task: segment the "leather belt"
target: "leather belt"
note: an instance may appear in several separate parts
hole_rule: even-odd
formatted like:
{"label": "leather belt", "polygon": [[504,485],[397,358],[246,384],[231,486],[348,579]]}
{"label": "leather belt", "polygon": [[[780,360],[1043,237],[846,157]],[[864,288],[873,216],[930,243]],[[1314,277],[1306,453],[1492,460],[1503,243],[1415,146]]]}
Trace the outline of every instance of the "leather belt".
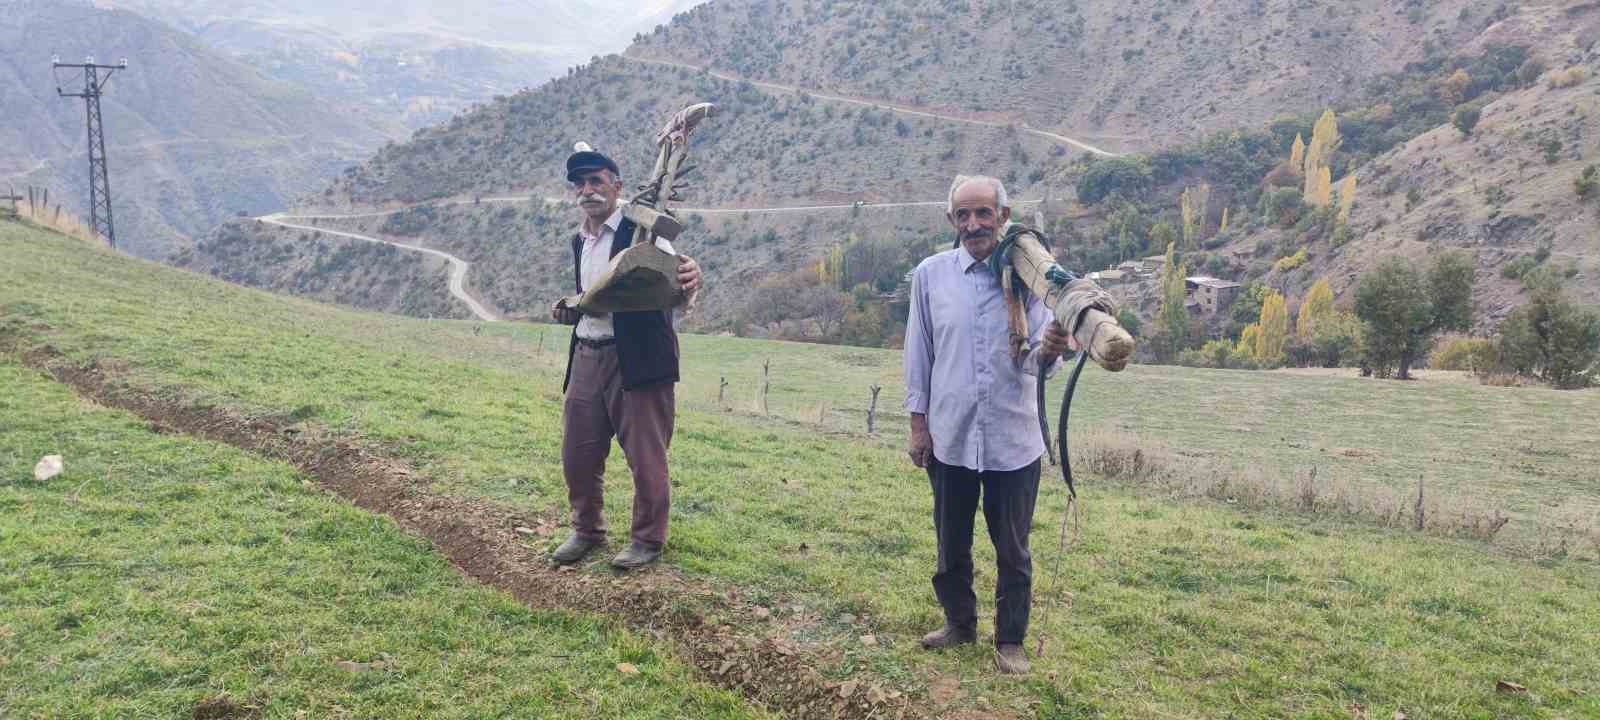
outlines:
{"label": "leather belt", "polygon": [[615,338],[595,339],[585,338],[580,336],[575,338],[579,344],[594,349],[601,349],[615,344]]}

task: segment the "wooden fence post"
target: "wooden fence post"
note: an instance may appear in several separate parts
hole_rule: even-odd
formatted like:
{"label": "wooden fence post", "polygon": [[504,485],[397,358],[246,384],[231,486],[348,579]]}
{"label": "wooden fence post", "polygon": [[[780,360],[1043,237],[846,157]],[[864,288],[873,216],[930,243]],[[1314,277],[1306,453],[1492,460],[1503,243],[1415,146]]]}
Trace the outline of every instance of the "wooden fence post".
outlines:
{"label": "wooden fence post", "polygon": [[882,387],[879,385],[872,385],[870,388],[871,394],[871,398],[867,412],[867,433],[872,435],[875,431],[875,412],[877,400]]}
{"label": "wooden fence post", "polygon": [[1419,476],[1418,483],[1418,489],[1415,503],[1414,520],[1414,526],[1415,530],[1420,531],[1424,530],[1425,524],[1424,489],[1422,477]]}
{"label": "wooden fence post", "polygon": [[725,376],[719,376],[719,385],[717,401],[719,409],[723,409],[725,406],[724,402],[725,390],[729,383],[727,381]]}
{"label": "wooden fence post", "polygon": [[770,387],[769,373],[770,367],[770,359],[766,359],[763,364],[763,375],[759,398],[759,410],[764,415],[770,415],[768,400],[768,395]]}

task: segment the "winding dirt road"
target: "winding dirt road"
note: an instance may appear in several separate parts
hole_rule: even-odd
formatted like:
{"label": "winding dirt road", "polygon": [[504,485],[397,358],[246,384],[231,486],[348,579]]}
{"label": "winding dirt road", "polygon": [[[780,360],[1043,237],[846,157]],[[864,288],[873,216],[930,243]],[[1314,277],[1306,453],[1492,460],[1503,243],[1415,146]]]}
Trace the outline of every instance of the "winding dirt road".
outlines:
{"label": "winding dirt road", "polygon": [[[795,86],[752,80],[701,66],[664,60],[631,56],[625,54],[620,56],[625,60],[708,73],[712,76],[729,82],[744,83],[770,91],[792,94],[804,93],[815,98],[888,110],[901,114],[938,120],[990,127],[1007,127],[1008,123],[982,120],[943,114],[878,100],[870,100],[805,89]],[[1027,133],[1105,157],[1121,157],[1116,154],[1067,136],[1033,128],[1024,122],[1017,125],[1019,131]]]}
{"label": "winding dirt road", "polygon": [[[478,319],[491,322],[499,320],[499,315],[486,307],[466,291],[465,280],[470,264],[462,259],[438,250],[384,240],[360,234],[286,222],[284,218],[294,217],[298,219],[302,216],[288,216],[281,213],[258,217],[258,220],[283,227],[322,233],[347,238],[389,245],[408,250],[429,254],[446,260],[451,266],[449,289],[452,295],[465,304]],[[314,217],[339,217],[337,216],[303,216],[307,219]]]}
{"label": "winding dirt road", "polygon": [[[478,319],[491,322],[500,320],[499,316],[467,292],[464,282],[471,263],[439,250],[386,240],[361,234],[293,223],[287,220],[347,219],[379,217],[396,214],[419,206],[410,206],[388,210],[345,214],[292,214],[276,213],[255,218],[260,221],[288,228],[324,233],[340,237],[390,245],[402,249],[430,254],[446,260],[451,264],[450,293],[468,307]],[[914,202],[809,205],[750,208],[675,208],[674,214],[731,215],[748,213],[755,214],[770,214],[790,212],[813,212],[837,210],[921,207],[944,207],[946,201],[912,201]],[[537,196],[498,196],[481,198],[477,200],[453,200],[433,205],[464,205],[480,203],[530,202]],[[571,204],[570,199],[543,197],[538,199],[549,204]],[[1011,204],[1015,206],[1040,203],[1042,200],[1013,200]]]}
{"label": "winding dirt road", "polygon": [[[403,249],[427,253],[447,260],[451,264],[450,293],[469,307],[476,317],[485,321],[497,321],[499,317],[467,292],[464,280],[471,264],[445,252],[354,233],[291,223],[285,220],[345,219],[381,217],[424,206],[529,202],[537,200],[549,204],[571,204],[570,199],[527,195],[510,195],[455,200],[376,211],[344,214],[306,214],[292,215],[278,213],[257,218],[262,221],[285,227],[327,233],[337,236],[394,246]],[[703,67],[670,61],[622,55],[625,60],[708,73],[725,81],[750,84],[768,91],[790,94],[806,93],[810,96],[830,101],[883,109],[906,115],[986,127],[1007,127],[1007,123],[952,116],[895,104],[808,90],[794,86],[751,80]],[[942,207],[945,201],[926,201],[832,204],[743,208],[674,208],[676,214],[726,215],[917,207]],[[1119,157],[1119,155],[1061,134],[1035,129],[1022,122],[1018,130],[1106,157]],[[1037,204],[1041,200],[1013,200],[1012,205]]]}

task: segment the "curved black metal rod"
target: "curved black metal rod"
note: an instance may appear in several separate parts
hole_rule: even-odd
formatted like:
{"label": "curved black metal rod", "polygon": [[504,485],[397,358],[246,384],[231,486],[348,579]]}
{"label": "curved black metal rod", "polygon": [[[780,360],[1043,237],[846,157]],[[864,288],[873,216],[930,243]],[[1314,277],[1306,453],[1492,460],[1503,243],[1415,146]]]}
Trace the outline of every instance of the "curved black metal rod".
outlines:
{"label": "curved black metal rod", "polygon": [[[1068,441],[1068,429],[1069,413],[1077,382],[1088,357],[1087,350],[1080,350],[1077,355],[1073,369],[1070,374],[1064,391],[1057,428],[1061,472],[1068,489],[1070,499],[1076,500],[1075,486],[1071,468]],[[1039,409],[1042,425],[1045,421],[1045,408],[1041,402]],[[1040,373],[1039,390],[1042,397],[1044,373]]]}
{"label": "curved black metal rod", "polygon": [[1043,368],[1039,368],[1036,380],[1036,408],[1042,439],[1046,449],[1049,462],[1052,466],[1057,464],[1057,458],[1054,444],[1051,438],[1045,401],[1046,395],[1046,377]]}

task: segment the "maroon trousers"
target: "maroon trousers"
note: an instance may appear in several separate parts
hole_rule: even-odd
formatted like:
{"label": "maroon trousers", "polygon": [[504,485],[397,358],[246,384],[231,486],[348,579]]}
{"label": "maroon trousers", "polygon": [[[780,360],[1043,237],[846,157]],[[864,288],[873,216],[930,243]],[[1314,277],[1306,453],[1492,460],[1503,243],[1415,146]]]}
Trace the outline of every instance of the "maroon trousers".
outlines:
{"label": "maroon trousers", "polygon": [[635,490],[631,532],[634,541],[660,545],[666,542],[670,501],[667,455],[673,429],[675,406],[674,383],[665,382],[624,392],[615,345],[597,348],[579,343],[575,350],[563,411],[562,463],[572,511],[571,520],[575,533],[600,540],[608,529],[603,513],[603,483],[606,462],[614,435],[632,472]]}

